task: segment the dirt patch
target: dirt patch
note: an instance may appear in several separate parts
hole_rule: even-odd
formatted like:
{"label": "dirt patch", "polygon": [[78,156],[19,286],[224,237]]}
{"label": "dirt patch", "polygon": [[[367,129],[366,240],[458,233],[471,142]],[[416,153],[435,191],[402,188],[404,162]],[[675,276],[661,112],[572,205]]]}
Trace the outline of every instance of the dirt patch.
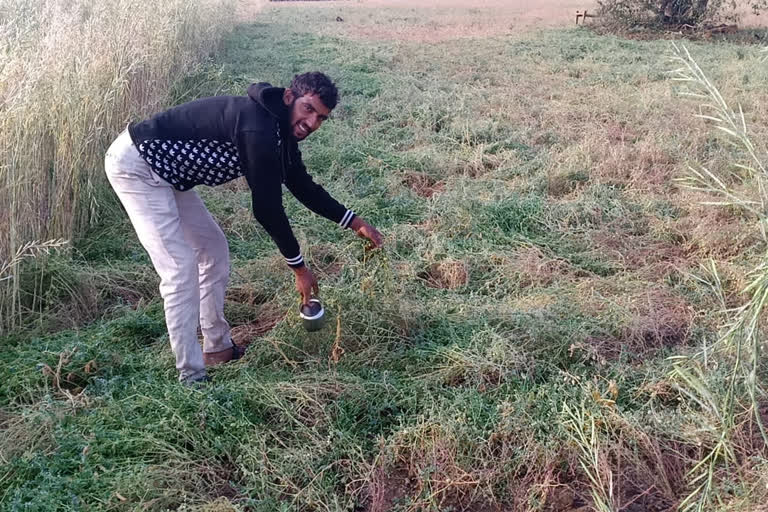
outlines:
{"label": "dirt patch", "polygon": [[650,290],[643,295],[632,299],[630,310],[631,317],[621,336],[636,347],[639,353],[646,352],[665,347],[672,347],[685,344],[688,339],[693,318],[693,311],[691,306],[682,298],[667,291],[661,290]]}
{"label": "dirt patch", "polygon": [[[604,479],[610,475],[613,492],[613,509],[625,512],[673,512],[686,488],[685,472],[689,469],[689,448],[684,444],[652,437],[640,430],[630,428],[622,434],[626,437],[602,445],[599,462]],[[561,470],[555,472],[545,490],[543,512],[584,512],[596,510],[592,501],[592,487],[576,452],[562,455],[568,460],[565,471]],[[614,425],[612,415],[608,415],[605,419],[612,429],[621,427],[622,421]]]}
{"label": "dirt patch", "polygon": [[409,473],[403,464],[393,468],[376,468],[367,490],[369,495],[367,502],[362,505],[365,512],[383,512],[388,511],[405,502],[412,504],[411,510],[427,510],[435,503],[439,504],[440,510],[461,510],[469,512],[502,512],[501,506],[478,492],[479,483],[474,476],[457,467],[431,466],[435,473],[430,477],[417,474]]}
{"label": "dirt patch", "polygon": [[614,335],[588,337],[582,342],[571,344],[571,354],[578,352],[585,358],[601,364],[619,359],[623,355],[634,360],[642,359],[650,356],[662,349],[687,344],[694,317],[693,307],[681,297],[668,290],[659,288],[648,290],[640,294],[626,296],[621,299],[626,305],[622,312],[626,319]]}
{"label": "dirt patch", "polygon": [[556,279],[563,279],[569,271],[570,265],[566,262],[562,260],[553,259],[546,257],[542,251],[536,247],[529,247],[519,251],[512,266],[518,279],[518,288],[526,288],[536,286],[546,286],[552,283]]}
{"label": "dirt patch", "polygon": [[241,496],[237,489],[233,487],[231,481],[235,479],[237,475],[237,469],[233,464],[227,463],[212,467],[205,465],[201,465],[200,478],[208,490],[210,497],[227,501]]}
{"label": "dirt patch", "polygon": [[441,191],[444,187],[445,183],[423,173],[414,173],[416,172],[407,174],[403,179],[402,183],[413,191],[417,195],[424,198],[429,198]]}
{"label": "dirt patch", "polygon": [[[541,512],[587,512],[593,510],[589,478],[584,474],[578,449],[574,446],[563,447],[559,453],[542,451],[526,437],[527,433],[505,426],[491,433],[484,444],[473,449],[473,455],[483,463],[468,470],[458,455],[466,452],[466,446],[449,430],[437,423],[417,426],[398,432],[374,469],[364,490],[365,499],[360,507],[367,512],[391,510],[399,504],[408,503],[413,510],[436,508],[477,512],[523,510],[535,499]],[[607,436],[600,458],[601,470],[612,477],[615,509],[627,512],[672,512],[686,487],[685,474],[700,454],[696,448],[679,442],[654,437],[607,412],[603,419],[601,434]],[[512,476],[504,463],[520,457],[522,451],[526,461],[519,465]],[[485,492],[503,482],[505,493],[495,495]]]}
{"label": "dirt patch", "polygon": [[636,271],[651,280],[657,280],[665,278],[674,268],[687,266],[687,248],[670,242],[653,239],[647,236],[632,236],[609,227],[590,234],[591,242],[599,249],[602,258],[615,261],[628,270]]}
{"label": "dirt patch", "polygon": [[[538,0],[534,2],[527,0],[444,0],[438,3],[426,0],[366,0],[358,3],[339,1],[307,2],[281,2],[279,6],[310,5],[319,9],[332,9],[334,22],[328,30],[351,38],[362,39],[433,42],[451,39],[471,38],[520,33],[543,27],[549,28],[575,25],[575,10],[596,9],[595,0]],[[387,23],[380,23],[380,13],[375,17],[370,14],[371,10],[386,11],[391,14]]]}
{"label": "dirt patch", "polygon": [[711,196],[692,194],[686,194],[679,199],[687,202],[689,212],[686,216],[676,220],[670,227],[676,234],[688,244],[691,255],[697,259],[713,258],[717,260],[726,260],[737,259],[743,261],[745,254],[749,254],[762,244],[759,232],[749,220],[744,218],[738,210],[702,204],[700,203],[713,200]]}
{"label": "dirt patch", "polygon": [[[239,469],[232,461],[222,458],[212,457],[192,461],[171,458],[161,464],[148,467],[146,471],[150,474],[158,497],[144,504],[143,510],[176,509],[185,502],[195,500],[209,503],[202,510],[224,510],[224,505],[243,497],[232,483],[239,481]],[[135,497],[125,493],[127,498],[134,502],[143,501],[138,490]],[[200,425],[201,430],[206,428],[204,417]],[[145,493],[149,490],[145,489],[141,493]]]}
{"label": "dirt patch", "polygon": [[228,301],[234,302],[245,305],[254,306],[264,304],[271,300],[273,296],[266,292],[257,289],[252,285],[247,284],[239,286],[231,287],[227,290],[226,299]]}
{"label": "dirt patch", "polygon": [[340,259],[336,251],[332,245],[318,245],[313,247],[309,250],[308,257],[312,268],[322,277],[334,277],[338,276],[343,268],[343,264]]}
{"label": "dirt patch", "polygon": [[412,494],[414,490],[413,484],[408,477],[408,473],[404,469],[387,471],[383,468],[379,467],[374,472],[368,488],[369,497],[368,502],[365,507],[366,512],[383,512],[391,510],[397,503],[402,501],[407,496]]}
{"label": "dirt patch", "polygon": [[593,509],[584,505],[584,501],[580,499],[578,495],[574,489],[567,485],[559,485],[551,488],[546,496],[544,512],[586,512]]}
{"label": "dirt patch", "polygon": [[274,303],[268,303],[263,305],[259,308],[256,320],[248,323],[232,327],[231,332],[232,341],[237,345],[242,347],[247,346],[256,338],[262,336],[274,328],[286,315],[286,311],[278,305]]}
{"label": "dirt patch", "polygon": [[424,271],[417,274],[420,279],[424,280],[428,287],[440,289],[454,289],[466,285],[468,281],[468,271],[467,266],[463,261],[447,260],[439,263],[435,263],[431,265]]}

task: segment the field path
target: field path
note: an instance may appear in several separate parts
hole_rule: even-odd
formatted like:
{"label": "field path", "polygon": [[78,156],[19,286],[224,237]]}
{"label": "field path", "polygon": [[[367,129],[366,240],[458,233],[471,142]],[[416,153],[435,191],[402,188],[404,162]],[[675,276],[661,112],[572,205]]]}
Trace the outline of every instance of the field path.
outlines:
{"label": "field path", "polygon": [[[280,2],[279,6],[312,6],[321,9],[332,9],[338,12],[346,23],[341,28],[342,33],[355,39],[390,39],[431,42],[450,39],[514,34],[540,28],[549,28],[575,25],[575,14],[577,10],[596,10],[597,5],[594,0],[441,0],[437,6],[435,1],[421,0],[336,0],[318,2],[292,1]],[[382,23],[382,10],[390,15],[389,23]]]}
{"label": "field path", "polygon": [[360,4],[387,7],[452,9],[459,9],[463,8],[487,10],[511,21],[516,26],[527,28],[561,26],[575,23],[575,10],[596,10],[597,4],[594,0],[440,0],[438,8],[435,1],[423,0],[363,0]]}

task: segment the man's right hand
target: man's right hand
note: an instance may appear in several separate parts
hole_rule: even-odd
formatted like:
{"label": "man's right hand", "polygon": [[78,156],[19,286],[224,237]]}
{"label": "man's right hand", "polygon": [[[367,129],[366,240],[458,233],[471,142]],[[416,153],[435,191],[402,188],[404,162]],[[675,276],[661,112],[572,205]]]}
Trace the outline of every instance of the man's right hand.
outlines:
{"label": "man's right hand", "polygon": [[302,304],[309,304],[310,299],[319,293],[319,285],[313,273],[309,267],[305,265],[305,266],[293,269],[295,274],[296,288],[302,299]]}

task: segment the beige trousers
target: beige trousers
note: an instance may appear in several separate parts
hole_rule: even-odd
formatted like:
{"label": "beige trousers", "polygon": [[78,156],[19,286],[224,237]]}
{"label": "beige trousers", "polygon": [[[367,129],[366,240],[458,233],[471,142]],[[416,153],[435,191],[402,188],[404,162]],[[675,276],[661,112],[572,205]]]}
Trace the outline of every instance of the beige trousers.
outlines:
{"label": "beige trousers", "polygon": [[171,345],[175,358],[180,380],[197,379],[206,374],[197,333],[199,324],[203,335],[203,350],[208,353],[226,350],[232,346],[229,326],[223,315],[224,299],[229,276],[229,252],[226,238],[195,191],[178,191],[151,170],[148,164],[141,158],[128,133],[124,131],[111,145],[105,157],[105,169],[109,181],[126,210],[141,243],[148,253],[160,279],[160,292],[164,302],[165,317]]}

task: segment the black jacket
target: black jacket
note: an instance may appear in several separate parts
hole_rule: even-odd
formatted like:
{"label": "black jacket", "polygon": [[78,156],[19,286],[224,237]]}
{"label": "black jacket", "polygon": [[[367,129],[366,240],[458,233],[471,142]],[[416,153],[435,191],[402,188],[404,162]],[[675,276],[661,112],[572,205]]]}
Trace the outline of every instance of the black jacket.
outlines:
{"label": "black jacket", "polygon": [[347,228],[356,215],[330,196],[307,172],[289,125],[289,110],[282,100],[284,90],[264,83],[249,86],[248,96],[221,96],[200,99],[174,107],[149,119],[129,126],[129,133],[140,154],[152,170],[178,190],[185,191],[201,184],[215,186],[244,175],[251,189],[253,214],[272,238],[291,267],[303,266],[303,259],[282,204],[282,182],[307,208]]}

